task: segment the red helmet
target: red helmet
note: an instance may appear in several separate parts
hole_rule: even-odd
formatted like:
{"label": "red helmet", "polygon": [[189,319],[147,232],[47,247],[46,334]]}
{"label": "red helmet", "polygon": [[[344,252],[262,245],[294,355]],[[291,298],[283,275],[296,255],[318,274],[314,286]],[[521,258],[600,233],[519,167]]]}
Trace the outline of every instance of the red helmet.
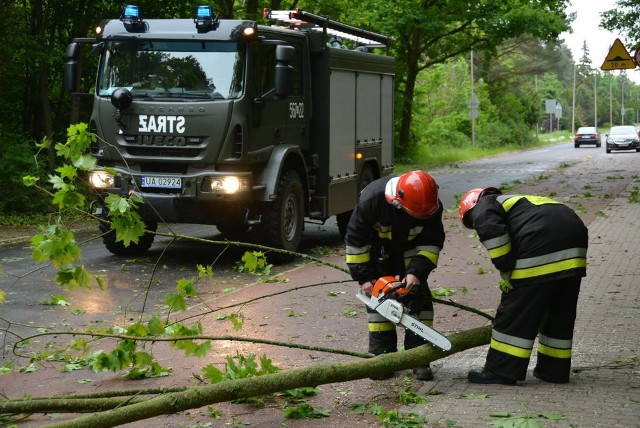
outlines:
{"label": "red helmet", "polygon": [[409,214],[414,217],[422,219],[426,218],[434,214],[439,209],[438,191],[438,187],[433,177],[424,171],[417,170],[403,174],[388,181],[385,190],[385,197],[388,202],[398,209],[402,208]]}
{"label": "red helmet", "polygon": [[459,209],[459,218],[463,225],[471,230],[473,227],[473,222],[471,218],[470,211],[477,203],[480,197],[487,191],[492,191],[496,192],[501,193],[498,188],[492,187],[488,187],[484,188],[475,188],[470,190],[465,193],[461,199]]}

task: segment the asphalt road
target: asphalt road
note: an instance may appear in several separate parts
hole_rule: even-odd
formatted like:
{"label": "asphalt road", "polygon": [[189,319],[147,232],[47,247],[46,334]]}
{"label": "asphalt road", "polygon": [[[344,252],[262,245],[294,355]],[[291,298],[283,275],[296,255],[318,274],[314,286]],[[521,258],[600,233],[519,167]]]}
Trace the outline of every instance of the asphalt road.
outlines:
{"label": "asphalt road", "polygon": [[590,157],[594,158],[607,156],[604,149],[593,146],[583,146],[575,149],[572,141],[557,145],[549,146],[543,148],[509,153],[497,156],[483,158],[430,171],[438,183],[440,190],[440,196],[445,207],[454,206],[461,195],[471,188],[478,187],[509,185],[534,179],[548,172]]}
{"label": "asphalt road", "polygon": [[[106,291],[97,293],[86,290],[64,290],[55,283],[55,270],[50,266],[36,264],[31,257],[31,251],[27,242],[6,243],[0,246],[0,289],[5,292],[6,303],[1,306],[1,318],[17,332],[31,333],[32,326],[58,326],[62,324],[80,328],[105,322],[108,326],[122,317],[131,318],[141,313],[161,310],[166,294],[174,292],[177,279],[197,277],[197,264],[214,264],[214,278],[200,281],[198,285],[206,300],[255,282],[253,275],[235,272],[234,267],[244,250],[239,248],[218,246],[182,239],[173,241],[169,238],[159,237],[145,257],[123,258],[110,255],[94,232],[84,232],[77,235],[83,254],[83,264],[92,272],[102,276],[107,286]],[[576,150],[570,142],[544,148],[495,156],[430,171],[439,183],[441,195],[445,207],[453,207],[458,197],[471,187],[486,186],[497,186],[530,180],[547,172],[587,157],[608,156],[603,148],[583,147]],[[302,252],[319,255],[343,246],[335,223],[333,219],[324,224],[306,224]],[[222,238],[213,226],[181,225],[171,225],[172,230],[185,235],[214,240]],[[51,296],[62,296],[71,309],[72,317],[60,319],[59,306],[42,304],[56,300]],[[272,274],[292,268],[294,264],[273,267]],[[10,344],[13,338],[6,336],[5,345]]]}

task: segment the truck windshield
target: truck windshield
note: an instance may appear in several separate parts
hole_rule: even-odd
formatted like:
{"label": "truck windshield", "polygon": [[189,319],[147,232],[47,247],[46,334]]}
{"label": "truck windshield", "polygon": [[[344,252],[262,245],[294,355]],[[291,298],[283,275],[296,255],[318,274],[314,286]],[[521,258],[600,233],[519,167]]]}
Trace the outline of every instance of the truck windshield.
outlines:
{"label": "truck windshield", "polygon": [[100,96],[109,96],[117,88],[128,88],[135,99],[165,99],[191,101],[225,99],[237,99],[242,95],[243,87],[244,61],[243,46],[235,42],[142,40],[127,39],[106,41],[100,66],[97,91]]}

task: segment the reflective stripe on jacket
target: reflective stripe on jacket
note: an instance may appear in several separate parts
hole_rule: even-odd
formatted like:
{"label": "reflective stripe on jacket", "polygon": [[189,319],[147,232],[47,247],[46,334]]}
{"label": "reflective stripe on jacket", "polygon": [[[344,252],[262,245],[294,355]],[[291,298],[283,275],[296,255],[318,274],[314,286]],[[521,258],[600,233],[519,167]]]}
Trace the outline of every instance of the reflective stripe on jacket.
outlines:
{"label": "reflective stripe on jacket", "polygon": [[[384,194],[385,186],[390,177],[384,177],[371,183],[363,190],[358,203],[347,226],[345,238],[346,248],[346,262],[354,279],[361,283],[376,279],[382,274],[405,275],[410,273],[415,275],[425,284],[428,274],[437,266],[439,254],[442,248],[445,236],[442,221],[443,204],[431,218],[421,220],[412,217],[403,210],[394,207],[386,201]],[[386,272],[381,272],[380,258],[385,258]]]}
{"label": "reflective stripe on jacket", "polygon": [[568,207],[547,197],[526,195],[488,195],[481,197],[472,211],[474,226],[494,265],[502,272],[508,272],[511,285],[538,283],[553,279],[586,275],[586,259],[588,243],[588,231],[579,216]]}

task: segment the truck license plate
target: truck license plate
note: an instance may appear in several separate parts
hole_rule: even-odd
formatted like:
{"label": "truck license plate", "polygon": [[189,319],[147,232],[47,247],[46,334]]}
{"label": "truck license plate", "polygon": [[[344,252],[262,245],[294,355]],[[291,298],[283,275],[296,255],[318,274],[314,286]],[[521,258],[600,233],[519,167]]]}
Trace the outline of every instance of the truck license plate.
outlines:
{"label": "truck license plate", "polygon": [[141,187],[146,188],[162,188],[181,189],[181,177],[151,177],[143,176],[141,180]]}

